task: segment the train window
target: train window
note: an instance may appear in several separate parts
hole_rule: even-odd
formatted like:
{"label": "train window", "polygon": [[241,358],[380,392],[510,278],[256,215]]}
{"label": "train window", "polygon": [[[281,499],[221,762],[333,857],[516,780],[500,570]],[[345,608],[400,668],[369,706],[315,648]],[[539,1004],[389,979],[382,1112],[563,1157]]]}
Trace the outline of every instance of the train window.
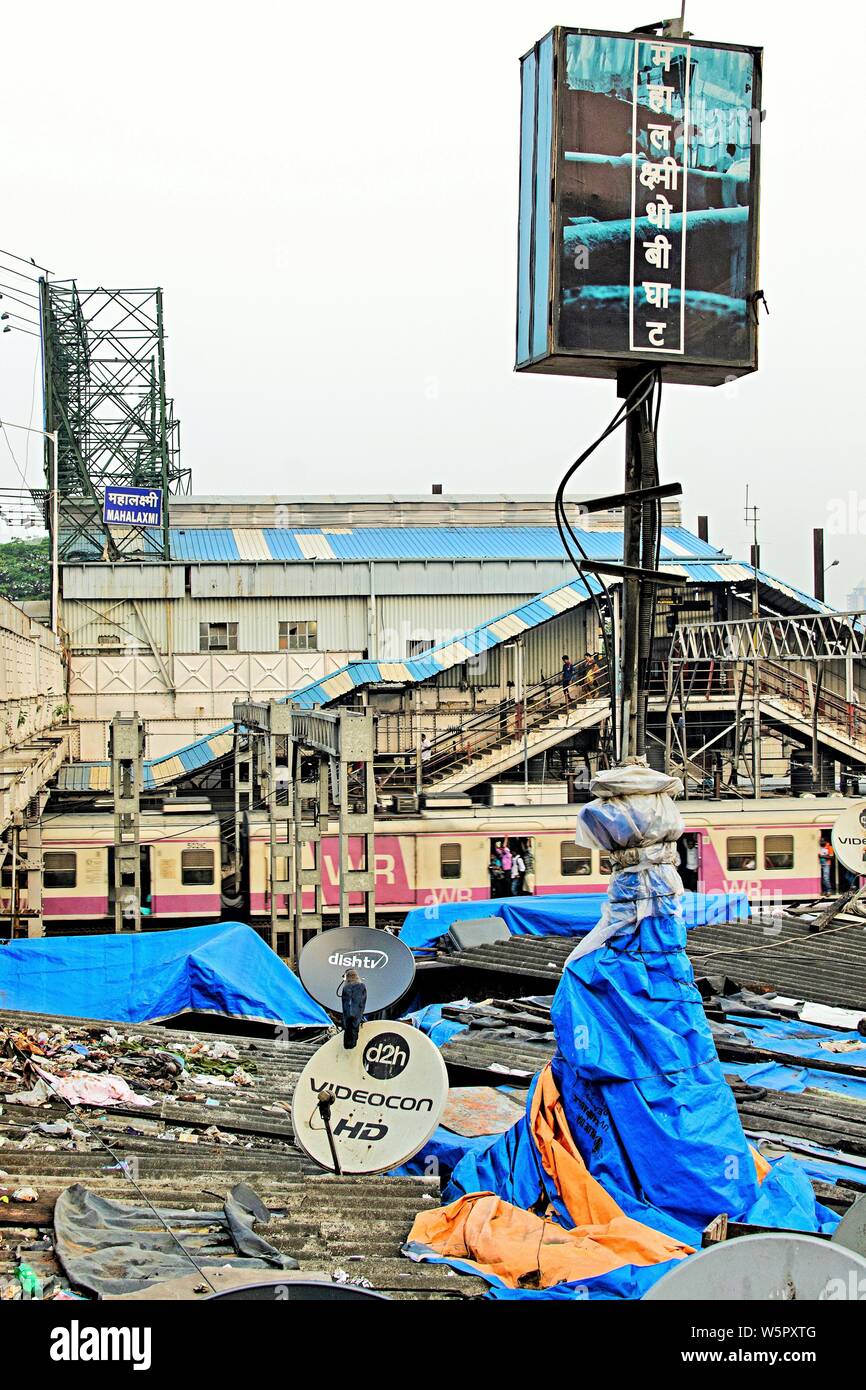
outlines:
{"label": "train window", "polygon": [[192,886],[212,886],[214,882],[214,851],[209,849],[187,849],[182,851],[181,860],[181,879],[183,885]]}
{"label": "train window", "polygon": [[613,871],[613,865],[610,856],[607,854],[599,854],[599,872],[605,874],[611,874]]}
{"label": "train window", "polygon": [[764,840],[764,868],[768,870],[785,870],[794,868],[794,840],[792,835],[767,835]]}
{"label": "train window", "polygon": [[43,866],[43,882],[45,888],[62,888],[75,887],[77,879],[77,859],[76,852],[46,851],[44,855]]}
{"label": "train window", "polygon": [[727,863],[727,870],[739,872],[756,870],[757,865],[757,842],[755,836],[733,836],[728,838],[726,843]]}
{"label": "train window", "polygon": [[591,872],[591,850],[579,846],[572,841],[565,840],[560,843],[560,865],[562,877],[579,876],[588,876]]}
{"label": "train window", "polygon": [[462,851],[460,843],[448,843],[440,845],[440,876],[444,879],[455,879],[461,877],[462,869]]}

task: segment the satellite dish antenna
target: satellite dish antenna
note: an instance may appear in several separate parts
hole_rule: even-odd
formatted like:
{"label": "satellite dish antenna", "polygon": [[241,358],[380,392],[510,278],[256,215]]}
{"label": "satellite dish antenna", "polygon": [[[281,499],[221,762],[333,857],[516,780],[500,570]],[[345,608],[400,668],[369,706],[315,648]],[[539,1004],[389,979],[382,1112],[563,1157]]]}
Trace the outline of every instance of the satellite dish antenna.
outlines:
{"label": "satellite dish antenna", "polygon": [[861,800],[847,807],[838,816],[831,830],[831,842],[836,857],[846,869],[855,874],[861,875],[866,874],[866,800]]}
{"label": "satellite dish antenna", "polygon": [[343,1302],[373,1299],[383,1301],[391,1301],[385,1294],[356,1285],[309,1279],[306,1280],[276,1281],[240,1285],[209,1295],[200,1301],[336,1301]]}
{"label": "satellite dish antenna", "polygon": [[866,1193],[862,1193],[854,1202],[844,1215],[831,1237],[831,1243],[838,1244],[862,1256],[866,1256]]}
{"label": "satellite dish antenna", "polygon": [[448,1089],[447,1071],[438,1048],[421,1031],[402,1023],[386,1020],[361,1024],[356,1047],[347,1049],[340,1033],[331,1038],[310,1059],[298,1079],[292,1101],[292,1119],[295,1138],[304,1153],[328,1171],[347,1174],[378,1173],[403,1164],[419,1150],[435,1131],[445,1106]]}
{"label": "satellite dish antenna", "polygon": [[718,1243],[686,1259],[658,1281],[643,1297],[648,1301],[824,1301],[861,1299],[866,1291],[866,1259],[841,1245],[808,1235],[773,1232],[745,1236]]}
{"label": "satellite dish antenna", "polygon": [[411,987],[415,974],[415,961],[411,949],[402,941],[381,929],[362,927],[346,927],[325,930],[312,937],[303,948],[299,962],[299,974],[306,991],[330,1012],[339,1014],[342,1009],[341,995],[337,992],[348,969],[356,970],[367,990],[365,1010],[366,1014],[375,1014],[401,999]]}

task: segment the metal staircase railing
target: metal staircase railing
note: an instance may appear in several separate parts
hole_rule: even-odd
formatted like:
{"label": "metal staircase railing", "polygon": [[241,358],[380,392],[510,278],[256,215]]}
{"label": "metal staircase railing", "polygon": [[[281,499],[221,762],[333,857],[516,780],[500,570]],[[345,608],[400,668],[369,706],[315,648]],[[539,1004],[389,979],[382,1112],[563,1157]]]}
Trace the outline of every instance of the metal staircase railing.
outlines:
{"label": "metal staircase railing", "polygon": [[[422,745],[421,754],[423,782],[429,787],[487,754],[508,745],[551,722],[554,718],[591,701],[607,697],[609,686],[607,669],[602,659],[589,656],[575,663],[573,677],[566,694],[560,673],[527,688],[524,699],[509,698],[461,720]],[[415,789],[417,749],[413,746],[399,751],[378,754],[376,760],[378,790],[397,791]]]}

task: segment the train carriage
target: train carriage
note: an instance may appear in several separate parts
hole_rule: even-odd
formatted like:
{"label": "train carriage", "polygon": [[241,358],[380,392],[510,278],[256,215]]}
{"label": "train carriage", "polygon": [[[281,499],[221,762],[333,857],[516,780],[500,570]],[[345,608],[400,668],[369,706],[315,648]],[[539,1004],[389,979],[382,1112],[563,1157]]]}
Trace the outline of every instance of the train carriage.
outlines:
{"label": "train carriage", "polygon": [[[498,840],[524,849],[532,871],[525,884],[536,894],[604,892],[610,868],[607,856],[574,843],[575,806],[508,807],[429,810],[414,816],[379,818],[375,842],[376,905],[383,921],[399,921],[401,914],[418,905],[487,899],[498,890],[490,872],[491,854]],[[742,891],[755,903],[803,899],[820,894],[818,841],[847,803],[839,796],[823,798],[767,798],[761,801],[680,803],[687,832],[696,838],[698,889],[707,893]],[[226,915],[247,917],[255,923],[269,916],[269,826],[264,812],[247,813],[242,838],[241,895],[223,896],[223,879],[234,888],[234,873],[224,854],[219,821],[207,802],[198,807],[166,806],[141,813],[142,913],[156,925],[214,920]],[[113,922],[113,813],[97,809],[90,812],[49,812],[43,820],[43,917],[49,925],[83,925]],[[321,846],[324,911],[337,913],[339,849],[336,835],[324,835]],[[8,859],[0,874],[0,910],[9,912],[12,870]],[[362,840],[350,840],[350,862],[361,868]],[[285,857],[278,857],[277,873],[286,878]],[[306,847],[304,867],[312,867],[312,848]],[[313,907],[311,889],[305,895],[305,908]]]}
{"label": "train carriage", "polygon": [[[214,920],[222,915],[220,826],[207,804],[202,808],[185,811],[144,811],[140,818],[142,914],[164,923]],[[91,923],[114,917],[114,814],[97,810],[87,813],[46,813],[43,823],[43,917],[46,922]],[[7,859],[0,877],[0,911],[9,912],[11,904],[11,865]],[[27,908],[26,889],[20,907]]]}
{"label": "train carriage", "polygon": [[[575,807],[528,807],[477,808],[459,812],[431,811],[412,818],[383,818],[376,823],[375,862],[377,907],[388,916],[419,905],[486,899],[495,891],[489,869],[492,851],[498,839],[526,847],[532,866],[532,891],[537,894],[605,891],[611,866],[607,856],[574,843]],[[743,892],[754,902],[795,900],[821,894],[818,848],[821,832],[828,831],[846,802],[839,796],[818,799],[768,798],[760,801],[680,803],[687,834],[696,837],[698,890],[709,893]],[[247,816],[245,842],[252,916],[268,914],[269,836],[267,818],[262,812]],[[338,901],[337,838],[325,836],[321,843],[325,909],[335,909]],[[360,841],[349,850],[354,865],[360,852]],[[309,852],[304,867],[313,865]]]}

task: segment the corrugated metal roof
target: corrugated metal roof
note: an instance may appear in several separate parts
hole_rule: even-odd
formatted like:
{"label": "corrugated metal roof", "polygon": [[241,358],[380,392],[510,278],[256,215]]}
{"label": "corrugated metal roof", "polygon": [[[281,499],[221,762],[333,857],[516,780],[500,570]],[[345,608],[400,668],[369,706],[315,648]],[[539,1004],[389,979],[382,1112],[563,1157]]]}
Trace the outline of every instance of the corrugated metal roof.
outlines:
{"label": "corrugated metal roof", "polygon": [[[359,562],[395,560],[566,560],[556,527],[462,526],[396,526],[347,528],[173,528],[171,532],[172,555],[175,560],[230,562],[261,560],[289,561],[328,560]],[[667,558],[723,559],[723,553],[682,527],[666,527],[663,532],[662,557]],[[577,533],[588,556],[598,559],[617,559],[622,553],[622,532],[615,530],[586,531]]]}
{"label": "corrugated metal roof", "polygon": [[[589,587],[597,594],[601,587],[594,578],[577,578],[556,585],[524,603],[430,649],[421,656],[401,662],[407,683],[421,683],[507,640],[512,630],[534,629],[587,600]],[[305,710],[325,705],[351,691],[374,683],[394,681],[394,662],[358,661],[354,661],[283,697]],[[198,769],[228,751],[233,727],[230,723],[174,752],[144,763],[144,785],[153,788]],[[732,563],[724,558],[715,563],[669,560],[664,567],[698,584],[751,580],[754,572],[750,566]],[[800,606],[823,613],[835,611],[761,570],[757,571],[760,584]],[[60,770],[58,785],[69,790],[84,790],[95,785],[95,775],[106,763],[73,764]]]}
{"label": "corrugated metal roof", "polygon": [[239,561],[241,557],[234,536],[233,530],[229,528],[196,528],[180,529],[170,528],[170,542],[172,558],[179,560],[191,560],[225,562]]}

